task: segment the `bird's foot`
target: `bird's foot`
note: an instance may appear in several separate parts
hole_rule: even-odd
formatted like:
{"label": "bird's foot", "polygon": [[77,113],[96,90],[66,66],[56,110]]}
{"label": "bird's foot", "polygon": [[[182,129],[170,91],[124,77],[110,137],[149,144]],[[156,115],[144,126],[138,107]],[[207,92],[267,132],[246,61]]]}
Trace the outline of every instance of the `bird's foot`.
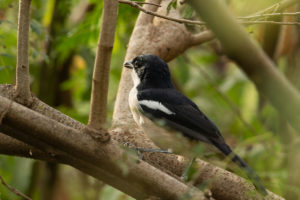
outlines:
{"label": "bird's foot", "polygon": [[124,145],[128,147],[136,150],[138,154],[138,156],[142,161],[144,157],[143,153],[147,152],[162,153],[170,154],[173,153],[169,151],[164,149],[155,149],[147,148],[137,147],[133,145],[128,142],[125,142]]}

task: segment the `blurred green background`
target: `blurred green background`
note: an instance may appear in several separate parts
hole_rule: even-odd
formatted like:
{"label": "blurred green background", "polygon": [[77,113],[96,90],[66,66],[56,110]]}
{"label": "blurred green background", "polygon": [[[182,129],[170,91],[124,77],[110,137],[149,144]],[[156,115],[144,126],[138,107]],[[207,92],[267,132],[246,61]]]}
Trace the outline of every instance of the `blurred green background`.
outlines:
{"label": "blurred green background", "polygon": [[[295,199],[300,198],[300,188],[293,184],[291,177],[295,172],[288,155],[292,155],[291,140],[299,140],[299,135],[295,135],[284,119],[280,115],[256,89],[252,83],[238,67],[224,56],[216,42],[213,42],[192,48],[169,63],[174,82],[178,89],[188,96],[217,124],[227,141],[235,150],[260,176],[268,189],[289,199]],[[92,70],[97,44],[102,8],[102,1],[90,0],[32,0],[30,27],[30,69],[33,93],[43,101],[85,124],[88,120]],[[127,200],[132,198],[98,181],[79,172],[71,167],[26,159],[0,155],[0,174],[10,185],[31,196],[35,199],[47,199],[51,200],[68,199],[94,199]],[[0,0],[0,84],[6,83],[13,84],[15,80],[18,0]],[[127,45],[137,16],[138,11],[126,5],[120,5],[116,35],[112,58],[108,102],[108,128],[111,121],[113,108]],[[262,47],[272,58],[275,53],[280,29],[279,26],[252,25],[247,27],[248,32],[259,41]],[[228,5],[236,15],[243,16],[265,8],[277,2],[276,0],[257,1],[249,0],[227,0]],[[293,57],[300,44],[290,54],[281,54],[275,59],[281,72],[293,81],[294,73],[289,73],[291,68],[297,68]],[[201,158],[244,176],[235,166],[205,152]],[[21,199],[0,184],[0,200]],[[188,17],[192,18],[196,15],[188,8],[182,8]]]}

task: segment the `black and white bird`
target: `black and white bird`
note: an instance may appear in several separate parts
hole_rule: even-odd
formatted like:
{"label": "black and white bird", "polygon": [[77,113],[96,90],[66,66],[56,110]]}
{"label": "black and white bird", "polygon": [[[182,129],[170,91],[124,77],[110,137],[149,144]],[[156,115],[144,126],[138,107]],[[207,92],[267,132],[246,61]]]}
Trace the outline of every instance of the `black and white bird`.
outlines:
{"label": "black and white bird", "polygon": [[[167,127],[180,133],[184,136],[191,140],[202,141],[213,145],[225,155],[230,157],[232,161],[239,165],[246,173],[260,193],[266,195],[267,193],[260,179],[250,167],[237,155],[236,155],[226,143],[216,125],[199,109],[197,105],[177,90],[172,83],[168,65],[160,57],[153,55],[140,55],[130,61],[124,63],[124,67],[132,69],[131,73],[134,85],[129,94],[129,105],[135,121],[138,125],[142,126],[146,124],[145,121],[162,122]],[[165,137],[158,131],[153,131],[160,137]]]}

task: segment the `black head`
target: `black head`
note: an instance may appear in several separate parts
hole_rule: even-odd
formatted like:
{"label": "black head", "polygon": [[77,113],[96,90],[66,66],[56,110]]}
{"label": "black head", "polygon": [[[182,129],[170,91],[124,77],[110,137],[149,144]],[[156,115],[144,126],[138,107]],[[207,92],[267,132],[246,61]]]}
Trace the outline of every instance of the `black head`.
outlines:
{"label": "black head", "polygon": [[128,68],[133,69],[132,76],[135,85],[142,85],[139,87],[148,88],[168,88],[173,87],[168,66],[162,59],[157,56],[153,55],[141,55],[136,57],[131,61],[129,61],[124,63],[124,67]]}

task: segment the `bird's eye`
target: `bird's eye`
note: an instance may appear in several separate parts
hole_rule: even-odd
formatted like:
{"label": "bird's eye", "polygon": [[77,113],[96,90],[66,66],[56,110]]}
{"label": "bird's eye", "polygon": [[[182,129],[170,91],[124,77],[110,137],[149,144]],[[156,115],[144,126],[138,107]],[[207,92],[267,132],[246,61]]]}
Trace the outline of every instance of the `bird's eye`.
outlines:
{"label": "bird's eye", "polygon": [[137,67],[141,67],[142,65],[142,58],[138,57],[137,57],[134,62],[134,65]]}

